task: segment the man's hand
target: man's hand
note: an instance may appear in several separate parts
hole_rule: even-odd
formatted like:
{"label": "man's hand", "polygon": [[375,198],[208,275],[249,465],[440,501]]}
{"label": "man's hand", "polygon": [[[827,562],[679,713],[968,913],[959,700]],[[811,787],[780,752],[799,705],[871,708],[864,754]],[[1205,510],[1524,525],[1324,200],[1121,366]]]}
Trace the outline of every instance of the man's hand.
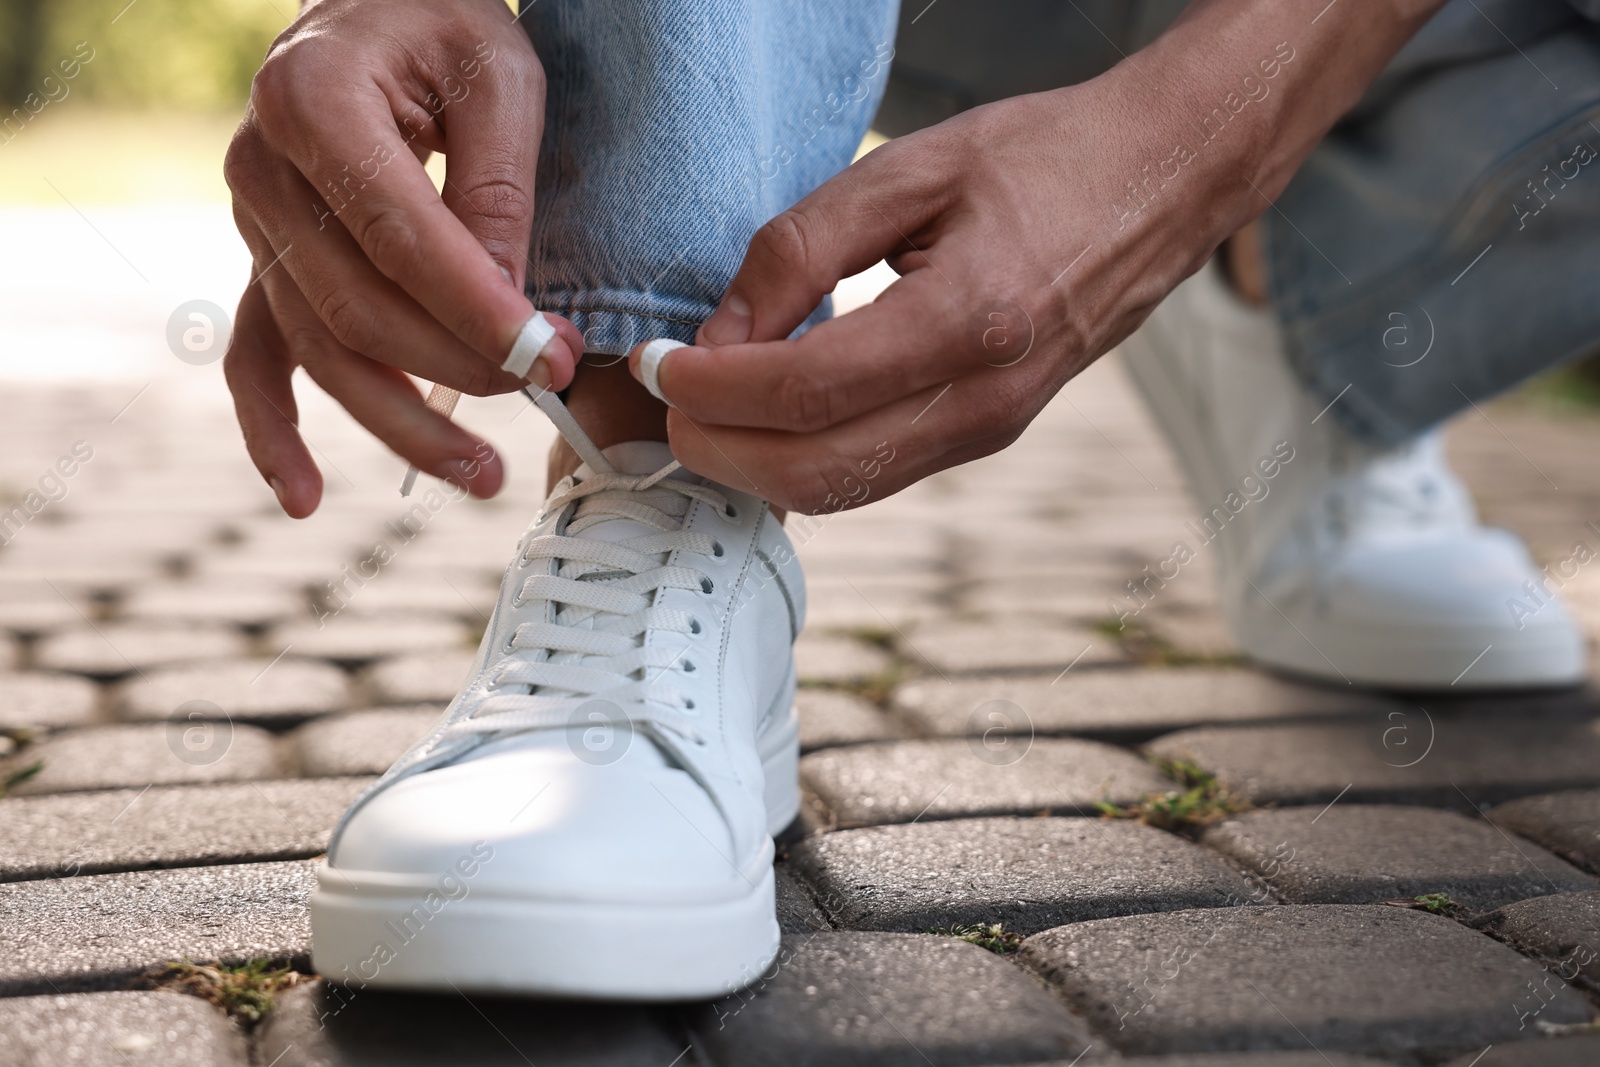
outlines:
{"label": "man's hand", "polygon": [[[276,43],[256,78],[247,115],[229,150],[225,167],[238,226],[253,255],[253,279],[241,300],[224,368],[250,455],[288,514],[299,518],[315,510],[322,479],[296,428],[297,410],[289,378],[297,364],[390,448],[425,472],[457,481],[479,497],[498,491],[504,469],[478,439],[429,409],[405,372],[476,395],[506,392],[525,384],[498,369],[534,309],[521,292],[532,220],[535,167],[543,123],[545,75],[527,39],[500,0],[465,0],[443,5],[425,0],[324,0],[310,4]],[[575,326],[551,316],[558,332],[529,377],[539,386],[563,388],[583,343]],[[432,150],[448,156],[442,200],[422,166]]]}
{"label": "man's hand", "polygon": [[[673,351],[660,363],[658,383],[672,407],[668,425],[673,452],[689,468],[801,512],[833,511],[892,493],[938,470],[994,452],[1014,440],[1063,384],[1132,331],[1161,299],[1243,224],[1265,210],[1318,140],[1442,0],[1349,7],[1270,0],[1200,0],[1161,41],[1084,85],[990,104],[877,149],[758,231],[719,311],[702,327],[696,346]],[[873,304],[784,341],[837,282],[884,259],[901,275]]]}

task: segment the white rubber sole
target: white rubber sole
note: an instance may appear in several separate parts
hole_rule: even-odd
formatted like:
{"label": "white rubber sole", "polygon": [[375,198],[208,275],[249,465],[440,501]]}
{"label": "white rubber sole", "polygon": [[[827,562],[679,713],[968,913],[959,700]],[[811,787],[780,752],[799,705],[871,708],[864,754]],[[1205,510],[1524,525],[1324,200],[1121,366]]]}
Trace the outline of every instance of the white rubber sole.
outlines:
{"label": "white rubber sole", "polygon": [[[701,1000],[726,995],[751,984],[770,967],[779,950],[773,869],[774,847],[770,841],[741,874],[735,895],[711,901],[630,903],[520,898],[472,894],[445,900],[430,879],[330,868],[325,859],[317,868],[318,884],[310,900],[314,968],[325,977],[360,987],[497,992],[572,998],[642,1001]],[[793,706],[796,685],[793,668],[766,716],[757,744],[762,759],[769,833],[779,833],[799,814],[798,719]]]}
{"label": "white rubber sole", "polygon": [[325,862],[318,867],[318,886],[311,898],[314,967],[324,977],[356,986],[512,993],[574,998],[651,1001],[696,1000],[726,995],[751,983],[769,967],[778,951],[771,845],[746,875],[750,891],[736,898],[696,904],[630,904],[524,899],[470,895],[453,899],[382,888],[359,872],[329,870]]}
{"label": "white rubber sole", "polygon": [[1575,628],[1551,626],[1517,632],[1506,628],[1461,629],[1431,635],[1417,627],[1342,624],[1332,621],[1296,618],[1292,628],[1272,608],[1262,605],[1236,627],[1241,647],[1252,659],[1268,667],[1324,681],[1402,690],[1452,690],[1464,692],[1503,689],[1557,688],[1578,684],[1587,676],[1582,636]]}

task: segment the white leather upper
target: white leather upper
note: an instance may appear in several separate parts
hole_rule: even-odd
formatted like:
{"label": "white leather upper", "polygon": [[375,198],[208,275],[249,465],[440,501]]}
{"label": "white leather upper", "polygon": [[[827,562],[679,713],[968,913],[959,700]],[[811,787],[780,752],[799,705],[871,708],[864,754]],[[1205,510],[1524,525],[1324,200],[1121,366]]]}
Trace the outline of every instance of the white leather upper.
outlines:
{"label": "white leather upper", "polygon": [[764,502],[676,468],[664,443],[630,442],[604,451],[605,472],[586,465],[562,483],[519,543],[468,681],[435,730],[358,799],[336,831],[328,856],[332,869],[424,876],[446,869],[476,840],[496,848],[475,885],[483,891],[595,900],[735,893],[771,856],[757,739],[766,714],[789,716],[793,642],[804,620],[804,583],[789,540]]}

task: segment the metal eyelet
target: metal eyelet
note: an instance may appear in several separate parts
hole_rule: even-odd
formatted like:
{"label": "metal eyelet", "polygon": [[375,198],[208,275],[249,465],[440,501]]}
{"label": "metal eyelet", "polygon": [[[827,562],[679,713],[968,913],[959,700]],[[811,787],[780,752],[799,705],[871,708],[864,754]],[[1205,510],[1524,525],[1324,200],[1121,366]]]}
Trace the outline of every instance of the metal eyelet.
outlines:
{"label": "metal eyelet", "polygon": [[704,631],[704,627],[698,618],[691,617],[689,624],[691,629],[689,631],[692,636],[698,637],[703,635]]}
{"label": "metal eyelet", "polygon": [[691,698],[686,698],[684,706],[686,710],[693,710],[696,706],[694,700]]}
{"label": "metal eyelet", "polygon": [[713,540],[712,555],[715,558],[721,558],[724,556],[725,552],[724,546],[718,541]]}
{"label": "metal eyelet", "polygon": [[686,659],[681,664],[682,668],[685,673],[692,673],[697,669],[693,661]]}
{"label": "metal eyelet", "polygon": [[739,516],[738,510],[732,502],[727,502],[724,507],[723,512],[724,517],[730,520],[737,520]]}
{"label": "metal eyelet", "polygon": [[708,577],[702,577],[700,585],[702,593],[709,595],[715,593],[715,585],[712,579]]}

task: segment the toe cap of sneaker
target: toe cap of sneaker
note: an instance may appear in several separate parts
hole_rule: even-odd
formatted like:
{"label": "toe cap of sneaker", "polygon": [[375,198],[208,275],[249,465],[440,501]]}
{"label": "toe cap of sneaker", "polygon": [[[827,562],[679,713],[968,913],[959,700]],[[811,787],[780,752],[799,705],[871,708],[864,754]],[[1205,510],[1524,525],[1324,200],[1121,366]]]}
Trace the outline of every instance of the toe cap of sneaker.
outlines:
{"label": "toe cap of sneaker", "polygon": [[739,882],[730,831],[708,793],[685,772],[667,767],[645,769],[589,764],[555,751],[506,753],[401,778],[372,796],[352,814],[340,834],[329,862],[337,869],[409,878],[432,879],[471,866],[474,890],[545,898],[620,899],[679,893],[698,895]]}

